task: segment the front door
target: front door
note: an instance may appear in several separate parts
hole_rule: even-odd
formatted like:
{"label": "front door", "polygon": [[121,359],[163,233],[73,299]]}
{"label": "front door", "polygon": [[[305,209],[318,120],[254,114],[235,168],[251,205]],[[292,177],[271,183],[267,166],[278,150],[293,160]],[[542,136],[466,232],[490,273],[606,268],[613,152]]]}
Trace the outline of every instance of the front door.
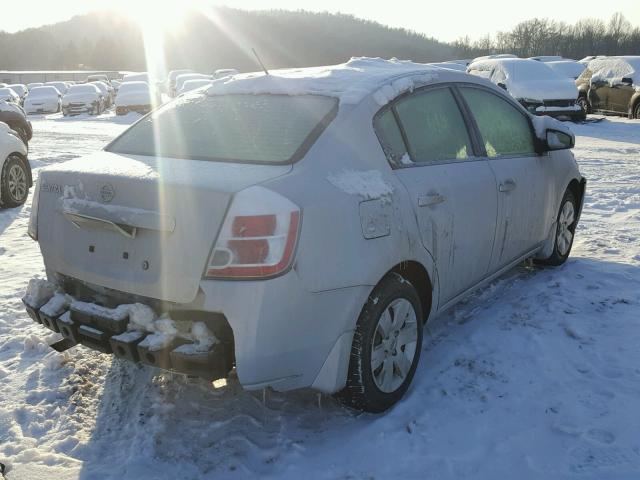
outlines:
{"label": "front door", "polygon": [[548,219],[552,207],[549,192],[554,182],[552,178],[546,178],[552,174],[552,169],[544,163],[549,161],[548,155],[539,155],[535,152],[533,131],[525,113],[519,108],[497,94],[484,89],[470,86],[461,86],[460,90],[476,123],[484,145],[488,161],[496,177],[498,197],[498,215],[496,236],[490,269],[493,273],[538,246],[547,237]]}
{"label": "front door", "polygon": [[440,306],[478,282],[487,275],[494,241],[497,199],[495,178],[487,160],[476,156],[465,120],[451,89],[447,85],[422,89],[401,98],[376,116],[376,130],[390,159],[396,166],[395,173],[408,190],[416,216],[422,243],[432,256],[436,265],[440,289]]}

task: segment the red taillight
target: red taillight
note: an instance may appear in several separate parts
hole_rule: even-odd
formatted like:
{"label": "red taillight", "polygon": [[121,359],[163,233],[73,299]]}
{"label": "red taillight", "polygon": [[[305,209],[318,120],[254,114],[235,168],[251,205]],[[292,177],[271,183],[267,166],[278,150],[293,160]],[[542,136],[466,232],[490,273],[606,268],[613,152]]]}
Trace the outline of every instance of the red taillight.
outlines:
{"label": "red taillight", "polygon": [[[228,213],[209,261],[206,276],[218,278],[257,278],[274,276],[286,270],[291,264],[297,241],[300,222],[300,209],[287,199],[269,190],[259,187],[253,187],[236,196]],[[266,213],[265,210],[269,210],[274,213]]]}

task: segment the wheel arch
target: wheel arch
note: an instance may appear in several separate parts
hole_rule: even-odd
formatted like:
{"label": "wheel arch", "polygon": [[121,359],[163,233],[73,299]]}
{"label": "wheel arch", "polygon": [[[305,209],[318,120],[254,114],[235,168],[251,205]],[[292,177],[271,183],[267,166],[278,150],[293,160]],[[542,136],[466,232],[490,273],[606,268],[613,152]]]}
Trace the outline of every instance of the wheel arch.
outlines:
{"label": "wheel arch", "polygon": [[396,265],[385,274],[380,280],[378,284],[386,277],[392,274],[396,274],[400,275],[411,283],[416,290],[420,299],[424,317],[423,322],[426,324],[431,315],[432,308],[434,304],[433,299],[434,288],[432,280],[426,268],[419,262],[412,260],[407,260]]}

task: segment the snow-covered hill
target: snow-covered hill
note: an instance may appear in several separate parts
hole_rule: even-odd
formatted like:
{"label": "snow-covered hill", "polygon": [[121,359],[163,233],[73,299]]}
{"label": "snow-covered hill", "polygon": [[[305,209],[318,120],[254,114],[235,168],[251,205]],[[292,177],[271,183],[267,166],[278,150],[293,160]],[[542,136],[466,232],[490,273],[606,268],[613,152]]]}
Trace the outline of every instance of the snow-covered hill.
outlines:
{"label": "snow-covered hill", "polygon": [[[45,343],[56,336],[29,320],[19,299],[30,277],[44,273],[38,249],[26,234],[30,206],[0,212],[0,461],[7,464],[11,480],[260,478],[321,479],[421,478],[448,479],[623,479],[640,478],[640,188],[640,122],[611,118],[598,123],[571,126],[577,135],[575,154],[590,184],[572,258],[559,269],[517,268],[428,326],[420,364],[407,397],[386,415],[357,414],[338,405],[332,398],[307,391],[288,393],[245,393],[232,381],[217,388],[139,367],[78,347],[59,355]],[[30,155],[34,169],[96,150],[127,126],[113,116],[67,120],[55,115],[35,120]]]}

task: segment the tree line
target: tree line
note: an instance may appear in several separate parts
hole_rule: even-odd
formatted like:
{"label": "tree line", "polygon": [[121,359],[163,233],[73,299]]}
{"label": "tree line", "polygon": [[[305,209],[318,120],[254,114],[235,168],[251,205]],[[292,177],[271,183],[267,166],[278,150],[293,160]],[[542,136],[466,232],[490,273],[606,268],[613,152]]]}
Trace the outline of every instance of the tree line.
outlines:
{"label": "tree line", "polygon": [[512,53],[522,57],[528,57],[540,55],[560,55],[567,58],[579,59],[592,55],[640,55],[640,27],[634,26],[620,13],[615,13],[608,22],[598,19],[583,19],[572,25],[544,18],[535,18],[519,23],[509,32],[499,32],[493,36],[489,35],[473,42],[467,37],[459,39],[453,44],[457,55],[461,58],[471,58],[482,55],[502,53]]}
{"label": "tree line", "polygon": [[[537,18],[520,23],[509,32],[502,32],[473,41],[464,38],[452,43],[441,42],[422,34],[399,28],[393,28],[349,15],[298,11],[246,11],[225,7],[213,7],[211,15],[193,12],[187,15],[180,29],[165,33],[159,44],[150,49],[161,56],[167,69],[186,68],[207,72],[220,68],[235,68],[241,71],[254,71],[259,69],[250,48],[256,48],[268,68],[295,67],[340,63],[353,56],[394,57],[422,62],[434,62],[459,58],[468,58],[491,53],[513,53],[519,56],[558,55],[579,59],[587,55],[640,54],[640,28],[634,27],[620,14],[615,14],[608,22],[592,19],[582,20],[573,25]],[[78,69],[143,71],[148,69],[144,36],[139,25],[125,16],[108,10],[75,17],[67,21],[13,33],[0,32],[0,70],[74,70]]]}

